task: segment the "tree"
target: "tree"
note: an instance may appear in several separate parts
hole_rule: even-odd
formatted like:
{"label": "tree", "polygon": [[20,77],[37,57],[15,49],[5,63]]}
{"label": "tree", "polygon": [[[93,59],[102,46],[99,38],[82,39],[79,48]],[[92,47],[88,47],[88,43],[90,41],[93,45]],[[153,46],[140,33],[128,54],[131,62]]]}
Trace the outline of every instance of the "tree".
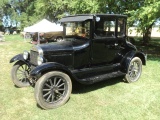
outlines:
{"label": "tree", "polygon": [[0,19],[2,19],[2,18],[5,13],[4,9],[7,7],[7,0],[2,0],[4,1],[1,0],[0,3]]}
{"label": "tree", "polygon": [[138,24],[137,23],[138,28],[138,32],[141,32],[143,36],[143,44],[148,44],[151,39],[151,35],[152,27],[156,21],[156,20],[160,18],[160,1],[158,0],[144,0],[143,6],[135,10],[132,10],[128,12],[130,15],[129,21],[131,21],[131,23],[135,22],[135,20]]}
{"label": "tree", "polygon": [[69,11],[67,11],[71,14],[85,14],[83,13],[89,14],[100,13],[101,12],[100,5],[101,2],[97,0],[86,0],[88,1],[84,0],[75,0],[77,1],[73,1],[71,2],[73,3],[68,5]]}
{"label": "tree", "polygon": [[70,0],[66,1],[68,0],[48,0],[50,1],[42,0],[36,0],[35,3],[35,8],[36,6],[35,13],[41,18],[46,18],[50,20],[51,21],[55,21],[62,17],[65,12],[67,8],[68,3],[69,5]]}
{"label": "tree", "polygon": [[34,4],[36,0],[2,0],[4,1],[0,1],[0,15],[1,21],[3,17],[4,21],[5,22],[8,27],[12,27],[12,26],[8,24],[8,26],[7,23],[15,24],[17,28],[18,26],[19,28],[18,24],[19,23],[21,24],[20,28],[26,27],[24,26],[32,25],[35,21],[39,20],[38,19],[34,11],[35,11],[35,9]]}
{"label": "tree", "polygon": [[34,5],[36,0],[12,0],[11,4],[12,8],[14,8],[13,12],[12,10],[11,19],[15,21],[17,22],[15,23],[19,23],[21,24],[20,28],[24,28],[25,27],[33,24],[39,19],[35,13],[35,5]]}
{"label": "tree", "polygon": [[96,0],[86,0],[88,1],[84,0],[48,0],[50,1],[42,0],[37,0],[35,5],[36,7],[36,13],[40,15],[42,16],[40,17],[44,17],[52,21],[56,21],[66,15],[73,14],[71,15],[76,14],[93,13],[102,13],[100,8],[101,8],[100,4],[103,4],[100,1]]}
{"label": "tree", "polygon": [[5,16],[7,12],[8,12],[10,11],[6,9],[11,6],[8,4],[8,0],[2,0],[4,1],[1,0],[0,3],[0,26],[3,26],[2,22],[4,21],[2,20],[4,16],[4,14]]}

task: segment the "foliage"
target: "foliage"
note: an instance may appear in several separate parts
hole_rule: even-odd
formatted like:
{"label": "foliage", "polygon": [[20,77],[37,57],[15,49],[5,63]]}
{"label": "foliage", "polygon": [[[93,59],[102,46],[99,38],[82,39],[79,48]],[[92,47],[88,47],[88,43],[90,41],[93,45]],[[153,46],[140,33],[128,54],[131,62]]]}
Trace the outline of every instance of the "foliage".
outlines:
{"label": "foliage", "polygon": [[[0,1],[1,15],[0,13],[1,20],[3,16],[6,16],[6,18],[5,22],[9,24],[8,19],[11,19],[11,23],[12,23],[16,24],[17,28],[18,23],[21,23],[21,28],[24,28],[22,27],[27,26],[33,24],[33,22],[37,21],[38,18],[34,16],[36,16],[34,12],[35,6],[34,8],[34,4],[35,0],[2,0],[4,1]],[[10,25],[9,27],[11,27]]]}
{"label": "foliage", "polygon": [[138,32],[141,32],[143,35],[143,39],[145,43],[148,43],[150,40],[152,27],[157,20],[158,19],[160,18],[160,1],[158,0],[144,0],[143,6],[139,7],[140,8],[130,10],[128,13],[130,16],[129,21],[131,24],[131,26],[133,22],[137,22]]}
{"label": "foliage", "polygon": [[19,19],[18,21],[21,23],[21,28],[23,28],[30,25],[35,24],[33,23],[39,19],[40,18],[36,17],[35,11],[34,13],[35,8],[34,3],[35,5],[35,0],[18,0],[20,1],[15,1],[13,4],[17,10],[19,10],[20,15],[17,14]]}
{"label": "foliage", "polygon": [[6,0],[1,0],[0,3],[0,19],[2,19],[2,18],[5,13],[5,8],[6,8],[8,4],[7,5],[8,1]]}
{"label": "foliage", "polygon": [[44,17],[52,21],[58,19],[59,17],[60,16],[64,13],[66,8],[64,7],[66,7],[65,4],[69,4],[69,1],[57,0],[48,0],[50,1],[42,0],[36,0],[35,3],[36,10],[35,11],[40,17],[44,18]]}
{"label": "foliage", "polygon": [[0,3],[0,27],[2,24],[3,20],[2,20],[4,15],[6,15],[7,13],[7,15],[11,12],[10,9],[7,8],[11,6],[8,4],[8,0],[1,0]]}
{"label": "foliage", "polygon": [[100,6],[99,5],[101,2],[97,0],[86,0],[88,1],[84,0],[75,0],[77,1],[72,1],[72,4],[67,5],[69,6],[69,11],[67,11],[71,14],[82,14],[87,13],[85,14],[89,13],[88,14],[100,13],[101,11],[100,10]]}
{"label": "foliage", "polygon": [[47,18],[48,19],[52,21],[56,21],[62,17],[69,14],[77,14],[92,13],[96,13],[100,12],[99,9],[100,8],[98,0],[87,0],[89,1],[81,0],[75,0],[77,1],[71,0],[50,0],[46,2],[45,0],[37,0],[35,4],[36,8],[36,11],[35,12],[40,15]]}

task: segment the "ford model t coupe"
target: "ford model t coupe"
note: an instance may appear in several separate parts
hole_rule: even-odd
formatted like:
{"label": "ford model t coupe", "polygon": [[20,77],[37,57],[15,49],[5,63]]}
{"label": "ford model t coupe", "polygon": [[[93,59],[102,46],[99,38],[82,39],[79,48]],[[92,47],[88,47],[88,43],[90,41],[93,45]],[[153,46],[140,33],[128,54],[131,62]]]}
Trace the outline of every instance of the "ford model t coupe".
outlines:
{"label": "ford model t coupe", "polygon": [[137,81],[140,78],[142,70],[142,65],[146,65],[146,58],[144,53],[137,51],[136,47],[126,40],[126,27],[127,17],[123,15],[95,14],[97,15],[81,15],[69,16],[65,17],[60,20],[61,24],[63,24],[64,40],[60,42],[56,42],[45,44],[40,44],[32,47],[30,52],[24,51],[25,53],[14,56],[9,63],[16,62],[13,66],[11,73],[12,79],[14,84],[19,87],[23,87],[31,85],[35,87],[35,98],[37,102],[42,108],[47,109],[55,108],[60,106],[66,103],[70,96],[72,89],[72,82],[77,81],[83,84],[92,84],[100,81],[119,76],[124,76],[124,80],[130,83]]}

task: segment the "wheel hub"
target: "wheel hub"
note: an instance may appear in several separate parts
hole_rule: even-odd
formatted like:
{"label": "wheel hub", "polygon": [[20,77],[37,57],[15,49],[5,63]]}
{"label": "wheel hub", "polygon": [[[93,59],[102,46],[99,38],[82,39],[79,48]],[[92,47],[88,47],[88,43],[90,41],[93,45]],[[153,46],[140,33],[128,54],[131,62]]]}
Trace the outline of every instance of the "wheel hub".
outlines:
{"label": "wheel hub", "polygon": [[24,71],[24,75],[27,79],[28,75],[28,71]]}
{"label": "wheel hub", "polygon": [[52,86],[51,89],[51,93],[54,94],[54,93],[58,93],[58,87],[56,86]]}
{"label": "wheel hub", "polygon": [[138,68],[135,68],[137,67],[133,65],[131,68],[131,71],[135,73],[138,72]]}

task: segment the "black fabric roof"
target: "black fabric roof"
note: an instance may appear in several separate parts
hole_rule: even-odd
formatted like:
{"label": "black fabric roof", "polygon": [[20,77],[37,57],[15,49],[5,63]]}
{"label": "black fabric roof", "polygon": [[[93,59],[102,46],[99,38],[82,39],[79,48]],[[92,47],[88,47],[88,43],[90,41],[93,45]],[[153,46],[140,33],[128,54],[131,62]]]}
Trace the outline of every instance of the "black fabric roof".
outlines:
{"label": "black fabric roof", "polygon": [[58,21],[61,22],[70,22],[79,21],[83,21],[91,19],[93,19],[93,15],[88,15],[90,16],[86,15],[88,16],[83,15],[81,16],[73,16],[65,17]]}
{"label": "black fabric roof", "polygon": [[126,15],[114,14],[79,14],[81,15],[67,16],[58,21],[63,23],[64,22],[71,22],[82,21],[94,19],[94,16],[97,17],[95,16],[99,17],[97,16],[102,17],[115,18],[119,17],[117,18],[121,17],[126,18],[128,17]]}

